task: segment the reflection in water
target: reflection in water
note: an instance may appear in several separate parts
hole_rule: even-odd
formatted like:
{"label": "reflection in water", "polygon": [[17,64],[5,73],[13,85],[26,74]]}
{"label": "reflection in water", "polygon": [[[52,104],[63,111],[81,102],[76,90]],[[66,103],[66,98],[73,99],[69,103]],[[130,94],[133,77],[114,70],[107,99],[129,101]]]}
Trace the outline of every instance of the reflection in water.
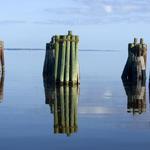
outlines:
{"label": "reflection in water", "polygon": [[0,78],[0,104],[3,100],[3,94],[4,82],[4,77],[3,74]]}
{"label": "reflection in water", "polygon": [[142,114],[140,113],[146,112],[146,91],[145,80],[144,82],[140,80],[136,83],[137,84],[131,82],[127,82],[123,81],[123,83],[127,97],[127,110],[129,113],[133,113],[133,114],[137,113]]}
{"label": "reflection in water", "polygon": [[78,121],[77,123],[78,117],[77,113],[78,103],[79,87],[77,86],[70,87],[68,86],[56,86],[50,82],[47,78],[44,78],[44,82],[45,94],[46,99],[45,103],[50,105],[51,113],[55,114],[54,115],[54,133],[66,133],[67,135],[68,136],[75,132],[77,132],[78,128]]}
{"label": "reflection in water", "polygon": [[150,103],[150,75],[149,77],[149,105]]}

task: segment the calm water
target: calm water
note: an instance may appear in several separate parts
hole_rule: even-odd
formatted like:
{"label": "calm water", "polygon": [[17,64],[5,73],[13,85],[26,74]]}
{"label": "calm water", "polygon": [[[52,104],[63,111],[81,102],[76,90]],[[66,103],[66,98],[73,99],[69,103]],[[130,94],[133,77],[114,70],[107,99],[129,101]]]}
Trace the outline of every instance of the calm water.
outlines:
{"label": "calm water", "polygon": [[[0,149],[13,149],[17,150],[24,149],[37,149],[35,150],[48,149],[57,150],[60,148],[65,150],[76,149],[92,149],[96,150],[103,149],[116,149],[120,150],[125,149],[149,149],[150,145],[150,124],[149,97],[148,86],[138,85],[138,87],[128,87],[124,88],[123,84],[120,78],[126,59],[126,54],[122,54],[120,51],[114,52],[80,52],[80,60],[81,82],[80,87],[68,88],[57,88],[53,87],[47,83],[43,84],[42,72],[45,53],[44,51],[5,51],[6,70],[3,88],[3,80],[1,80],[0,87],[1,100],[0,107]],[[132,103],[132,99],[138,99],[139,96],[139,102]]]}

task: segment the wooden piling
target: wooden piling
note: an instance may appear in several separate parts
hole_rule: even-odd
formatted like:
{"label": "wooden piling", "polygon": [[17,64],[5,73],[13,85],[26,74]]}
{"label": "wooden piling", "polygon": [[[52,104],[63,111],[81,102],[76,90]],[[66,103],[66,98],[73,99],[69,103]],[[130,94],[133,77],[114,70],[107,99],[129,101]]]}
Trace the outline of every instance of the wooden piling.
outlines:
{"label": "wooden piling", "polygon": [[54,77],[55,79],[53,80],[57,81],[58,77],[58,66],[59,58],[58,60],[59,56],[59,37],[57,34],[55,37],[56,42],[55,40],[55,60],[54,69],[55,67],[54,72]]}
{"label": "wooden piling", "polygon": [[2,41],[0,41],[0,65],[1,69],[0,70],[2,76],[4,73],[4,42]]}
{"label": "wooden piling", "polygon": [[49,46],[50,48],[50,43],[46,43],[46,49],[45,58],[43,70],[43,74],[44,76],[47,72],[47,68],[48,58],[48,52],[47,52],[49,48],[50,50]]}
{"label": "wooden piling", "polygon": [[78,36],[75,36],[75,55],[76,59],[75,57],[76,61],[76,66],[77,78],[76,76],[77,80],[76,78],[77,81],[76,82],[80,83],[80,78],[79,69],[78,56],[78,48],[79,50],[78,46],[79,38]]}
{"label": "wooden piling", "polygon": [[147,46],[144,42],[144,39],[142,37],[140,40],[141,48],[142,46],[141,50],[141,54],[144,58],[145,66],[147,63],[146,64],[147,60]]}
{"label": "wooden piling", "polygon": [[134,38],[134,45],[136,45],[138,41],[138,39],[136,38]]}
{"label": "wooden piling", "polygon": [[66,50],[66,55],[65,68],[65,83],[68,84],[69,82],[70,68],[70,36],[68,33],[67,39],[67,43],[66,47],[67,45]]}
{"label": "wooden piling", "polygon": [[60,75],[59,80],[60,84],[63,84],[64,83],[64,79],[65,65],[65,61],[66,47],[66,36],[63,36],[62,39],[61,45],[62,44],[60,48],[62,48],[58,51],[60,51],[60,56],[59,54],[60,58],[60,60],[59,58],[60,62]]}
{"label": "wooden piling", "polygon": [[70,76],[71,80],[70,83],[73,84],[77,82],[77,76],[76,63],[76,59],[75,46],[75,36],[72,36],[71,49],[71,78]]}
{"label": "wooden piling", "polygon": [[49,76],[52,80],[54,77],[54,52],[53,54],[54,51],[52,49],[52,43],[47,43],[46,46],[46,52],[44,64],[43,73],[44,76]]}

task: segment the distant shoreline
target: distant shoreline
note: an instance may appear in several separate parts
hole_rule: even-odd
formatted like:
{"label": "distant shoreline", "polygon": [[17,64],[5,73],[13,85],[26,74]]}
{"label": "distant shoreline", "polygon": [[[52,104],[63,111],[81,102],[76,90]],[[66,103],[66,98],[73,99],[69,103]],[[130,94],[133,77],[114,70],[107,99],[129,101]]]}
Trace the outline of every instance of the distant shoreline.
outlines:
{"label": "distant shoreline", "polygon": [[[26,51],[24,50],[29,51],[44,51],[47,49],[37,48],[6,48],[3,50],[10,51]],[[84,51],[82,52],[87,51],[100,52],[117,52],[121,50],[105,50],[91,49],[79,49],[79,51]]]}
{"label": "distant shoreline", "polygon": [[19,50],[17,51],[24,50],[37,50],[41,51],[42,49],[42,51],[46,49],[36,48],[6,48],[3,50],[13,50],[11,51],[15,50]]}

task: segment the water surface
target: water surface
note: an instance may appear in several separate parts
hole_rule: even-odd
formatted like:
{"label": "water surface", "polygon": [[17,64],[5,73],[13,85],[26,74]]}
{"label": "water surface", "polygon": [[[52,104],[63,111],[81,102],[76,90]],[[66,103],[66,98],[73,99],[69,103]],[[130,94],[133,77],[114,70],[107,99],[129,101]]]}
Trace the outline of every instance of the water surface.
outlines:
{"label": "water surface", "polygon": [[[108,52],[90,51],[80,51],[80,62],[81,84],[79,87],[74,87],[60,88],[54,87],[48,84],[44,84],[42,75],[43,65],[45,55],[45,51],[5,51],[6,69],[4,81],[0,85],[1,102],[0,105],[0,149],[40,149],[54,149],[58,150],[59,148],[67,150],[74,149],[93,149],[97,150],[102,149],[140,149],[148,149],[150,145],[150,119],[148,90],[148,86],[140,87],[135,91],[136,87],[130,87],[124,88],[123,84],[120,77],[126,60],[126,55],[122,54],[121,51]],[[130,99],[137,97],[136,92],[143,93],[140,103],[131,103]]]}

